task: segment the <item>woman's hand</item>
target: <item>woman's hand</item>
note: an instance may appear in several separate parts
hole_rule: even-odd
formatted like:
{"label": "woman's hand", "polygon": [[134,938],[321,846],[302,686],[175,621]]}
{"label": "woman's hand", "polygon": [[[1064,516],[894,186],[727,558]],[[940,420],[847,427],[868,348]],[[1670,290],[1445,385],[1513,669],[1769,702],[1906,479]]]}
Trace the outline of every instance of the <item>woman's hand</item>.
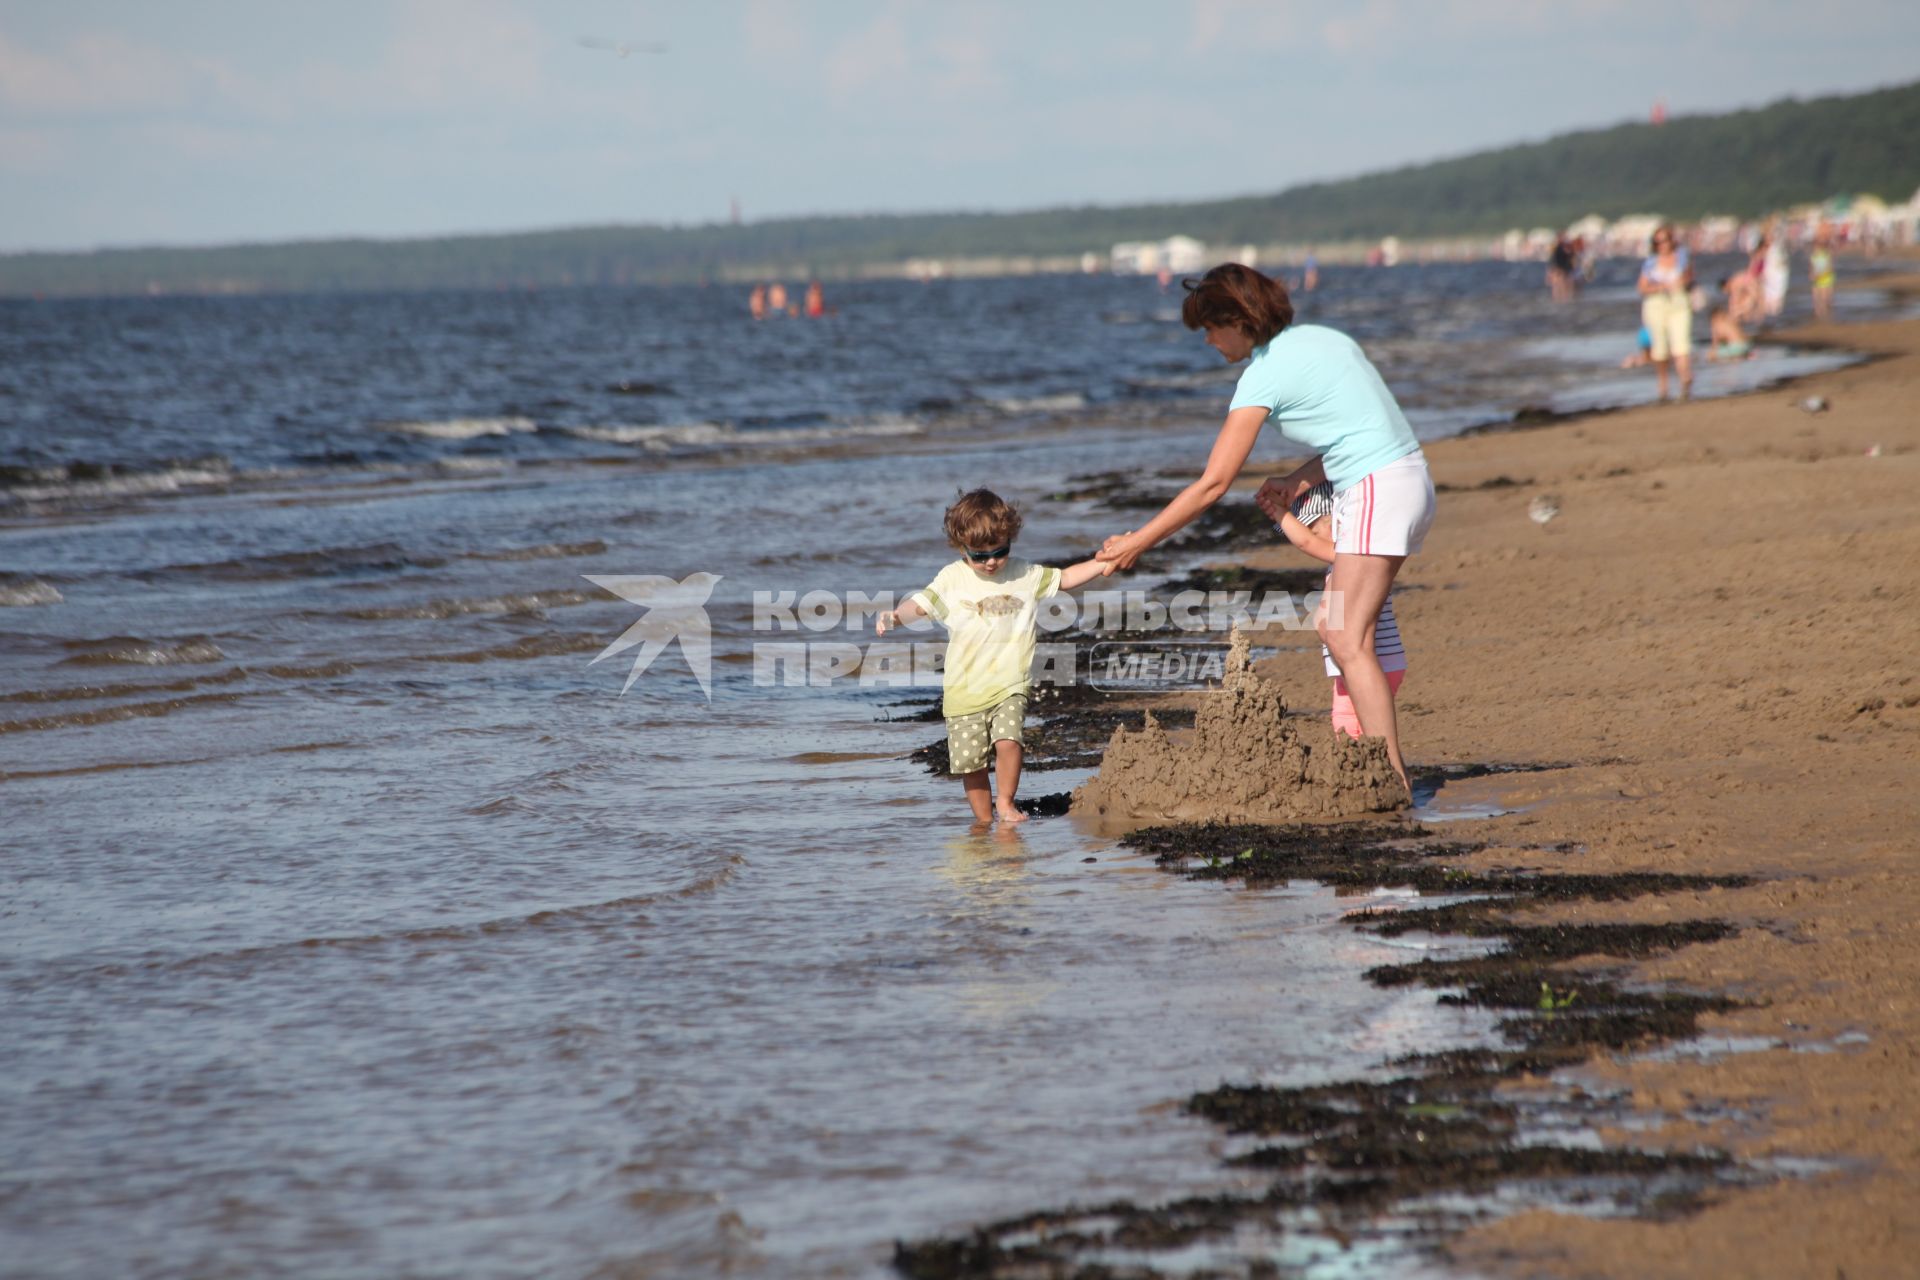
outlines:
{"label": "woman's hand", "polygon": [[1135,536],[1135,531],[1129,530],[1125,534],[1112,536],[1106,539],[1094,558],[1111,565],[1109,573],[1131,569],[1150,544],[1138,541]]}
{"label": "woman's hand", "polygon": [[1277,523],[1279,516],[1273,513],[1261,497],[1268,496],[1280,511],[1289,511],[1305,493],[1326,479],[1321,459],[1315,458],[1283,477],[1276,479],[1271,478],[1264,482],[1256,499],[1264,511],[1268,511]]}
{"label": "woman's hand", "polygon": [[1254,502],[1273,523],[1280,524],[1291,509],[1291,501],[1283,496],[1284,479],[1269,477],[1255,494]]}

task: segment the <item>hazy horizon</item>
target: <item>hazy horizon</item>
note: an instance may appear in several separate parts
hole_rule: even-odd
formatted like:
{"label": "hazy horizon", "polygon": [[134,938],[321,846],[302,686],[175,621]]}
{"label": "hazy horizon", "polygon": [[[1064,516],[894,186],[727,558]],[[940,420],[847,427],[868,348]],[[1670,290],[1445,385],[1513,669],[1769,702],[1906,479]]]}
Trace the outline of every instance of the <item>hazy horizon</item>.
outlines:
{"label": "hazy horizon", "polygon": [[1668,5],[1618,0],[1516,14],[1486,0],[1415,6],[1371,0],[1331,14],[1295,0],[1132,0],[1085,11],[985,3],[955,12],[891,0],[843,0],[795,10],[769,0],[725,0],[698,10],[596,0],[551,9],[501,0],[465,5],[436,0],[266,12],[219,0],[152,9],[110,0],[45,9],[0,0],[0,177],[11,190],[0,217],[0,253],[508,234],[604,225],[725,224],[735,198],[748,224],[795,217],[1015,211],[1221,199],[1272,192],[1644,119],[1659,100],[1671,116],[1710,114],[1911,82],[1920,12],[1870,0],[1829,8],[1814,22],[1789,3]]}

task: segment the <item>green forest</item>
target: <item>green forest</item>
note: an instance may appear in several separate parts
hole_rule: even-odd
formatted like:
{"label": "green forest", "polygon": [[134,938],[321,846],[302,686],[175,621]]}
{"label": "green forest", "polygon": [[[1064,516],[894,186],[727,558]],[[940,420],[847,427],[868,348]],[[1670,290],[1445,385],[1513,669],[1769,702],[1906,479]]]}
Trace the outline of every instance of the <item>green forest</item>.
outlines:
{"label": "green forest", "polygon": [[700,281],[760,270],[835,276],[915,258],[1050,257],[1104,251],[1117,241],[1187,234],[1213,244],[1283,244],[1367,240],[1390,234],[1411,240],[1497,234],[1511,227],[1560,226],[1591,212],[1610,218],[1641,211],[1689,221],[1711,213],[1749,217],[1838,194],[1871,192],[1898,203],[1920,186],[1920,83],[1862,94],[1780,102],[1755,110],[1621,125],[1349,179],[1296,186],[1276,194],[1212,201],[1019,212],[806,217],[727,226],[617,226],[406,240],[349,239],[199,248],[141,248],[0,255],[0,296],[520,287]]}

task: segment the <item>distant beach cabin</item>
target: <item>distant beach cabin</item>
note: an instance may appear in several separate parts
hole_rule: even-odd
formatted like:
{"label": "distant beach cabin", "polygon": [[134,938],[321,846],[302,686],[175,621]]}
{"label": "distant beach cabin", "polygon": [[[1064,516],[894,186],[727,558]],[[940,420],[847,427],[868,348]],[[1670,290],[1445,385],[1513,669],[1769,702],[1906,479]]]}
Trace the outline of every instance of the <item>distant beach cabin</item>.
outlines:
{"label": "distant beach cabin", "polygon": [[1115,244],[1110,253],[1111,272],[1118,275],[1156,274],[1163,268],[1174,273],[1189,273],[1201,271],[1206,264],[1205,245],[1201,242],[1185,235],[1175,235],[1159,241],[1124,242]]}

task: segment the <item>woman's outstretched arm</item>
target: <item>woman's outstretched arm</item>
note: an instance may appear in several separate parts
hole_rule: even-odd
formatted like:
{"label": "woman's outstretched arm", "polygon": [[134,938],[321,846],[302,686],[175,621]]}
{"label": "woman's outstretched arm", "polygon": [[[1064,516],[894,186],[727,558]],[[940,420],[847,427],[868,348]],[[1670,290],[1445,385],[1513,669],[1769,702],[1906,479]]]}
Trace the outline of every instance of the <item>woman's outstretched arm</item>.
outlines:
{"label": "woman's outstretched arm", "polygon": [[1145,551],[1191,522],[1223,496],[1245,464],[1269,411],[1256,405],[1230,411],[1216,438],[1203,475],[1174,498],[1141,529],[1108,538],[1096,558],[1114,563],[1119,570],[1129,569]]}

